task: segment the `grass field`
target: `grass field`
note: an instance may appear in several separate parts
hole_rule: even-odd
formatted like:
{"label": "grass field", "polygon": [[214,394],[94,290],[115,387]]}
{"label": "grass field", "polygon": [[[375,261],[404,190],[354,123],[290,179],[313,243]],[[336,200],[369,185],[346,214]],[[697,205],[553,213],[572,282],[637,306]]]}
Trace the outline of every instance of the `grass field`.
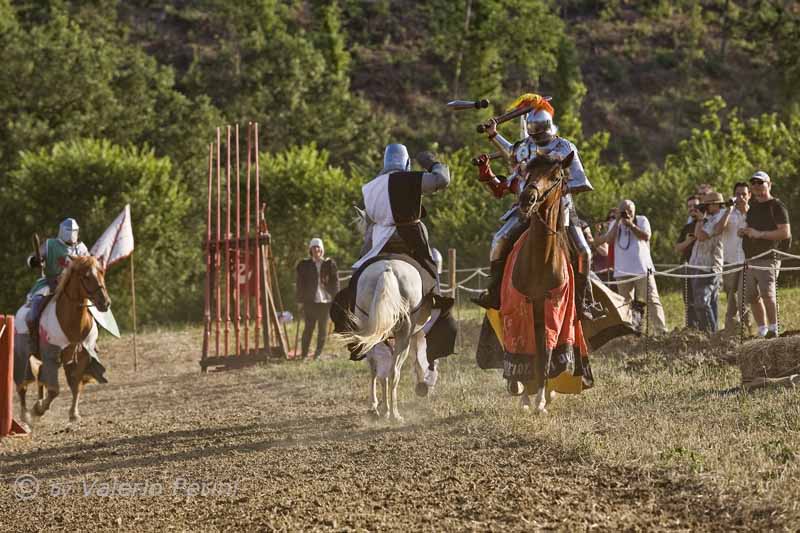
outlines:
{"label": "grass field", "polygon": [[[558,396],[546,416],[538,417],[520,411],[517,400],[508,396],[498,372],[478,370],[474,360],[480,313],[461,306],[462,333],[458,352],[442,362],[440,382],[429,398],[415,398],[410,364],[406,367],[400,390],[402,425],[373,420],[367,416],[367,365],[348,361],[335,345],[317,362],[276,362],[236,371],[200,374],[198,363],[203,332],[197,327],[151,330],[139,334],[139,371],[132,369],[131,338],[103,339],[101,347],[111,383],[89,386],[82,408],[84,419],[79,429],[67,424],[68,399],[59,397],[50,413],[36,423],[32,437],[0,442],[0,506],[4,531],[97,529],[137,531],[308,530],[567,530],[796,530],[800,514],[800,392],[788,389],[740,392],[738,369],[729,363],[737,345],[676,332],[655,342],[625,337],[592,356],[596,386],[579,396]],[[165,497],[130,498],[40,493],[31,500],[17,501],[13,482],[24,474],[35,476],[43,487],[113,480],[170,484],[174,479],[235,481],[238,493],[200,497],[174,491]],[[678,295],[663,295],[670,326],[682,315]],[[787,329],[798,327],[792,292],[784,294]]]}

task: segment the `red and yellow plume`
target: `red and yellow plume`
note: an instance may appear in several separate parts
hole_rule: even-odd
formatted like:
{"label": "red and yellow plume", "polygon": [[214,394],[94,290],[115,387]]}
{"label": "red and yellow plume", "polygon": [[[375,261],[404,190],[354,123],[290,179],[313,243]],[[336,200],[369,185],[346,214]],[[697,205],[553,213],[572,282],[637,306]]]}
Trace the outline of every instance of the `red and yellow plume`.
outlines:
{"label": "red and yellow plume", "polygon": [[544,110],[550,113],[550,115],[554,117],[555,113],[554,109],[547,99],[538,94],[532,93],[526,93],[517,98],[505,111],[509,111],[525,107],[533,106],[535,111]]}

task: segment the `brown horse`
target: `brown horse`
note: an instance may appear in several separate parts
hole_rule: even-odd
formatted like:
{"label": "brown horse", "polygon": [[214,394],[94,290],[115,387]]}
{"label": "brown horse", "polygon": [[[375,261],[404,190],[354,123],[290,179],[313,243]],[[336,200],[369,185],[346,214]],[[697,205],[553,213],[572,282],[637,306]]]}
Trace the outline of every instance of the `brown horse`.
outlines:
{"label": "brown horse", "polygon": [[[564,213],[561,200],[566,187],[566,170],[574,158],[571,154],[562,160],[539,156],[529,163],[527,183],[520,197],[521,211],[530,218],[529,230],[516,244],[507,268],[504,282],[501,314],[503,318],[506,355],[504,374],[507,379],[521,382],[524,386],[522,397],[523,408],[531,409],[530,395],[536,394],[535,406],[536,412],[546,412],[545,407],[553,394],[546,394],[547,389],[560,390],[558,386],[548,386],[548,379],[564,375],[573,383],[577,380],[577,389],[570,385],[569,393],[591,386],[592,382],[581,326],[575,311],[574,298],[574,281],[563,220]],[[530,336],[530,320],[533,321],[533,337]]]}
{"label": "brown horse", "polygon": [[[37,372],[27,372],[27,378],[17,386],[22,411],[27,421],[26,396],[27,386],[35,373],[39,384],[39,398],[32,411],[38,416],[43,416],[59,393],[58,376],[58,366],[62,367],[72,393],[72,405],[70,411],[70,421],[79,422],[78,404],[84,385],[93,380],[104,382],[102,365],[96,360],[95,345],[98,333],[97,326],[89,310],[90,305],[96,306],[98,310],[105,312],[109,307],[111,302],[105,286],[104,271],[93,256],[71,257],[69,265],[62,273],[54,297],[42,312],[40,331],[40,351],[43,360]],[[27,357],[15,357],[15,364],[28,364]],[[47,395],[43,395],[43,384],[47,390]]]}

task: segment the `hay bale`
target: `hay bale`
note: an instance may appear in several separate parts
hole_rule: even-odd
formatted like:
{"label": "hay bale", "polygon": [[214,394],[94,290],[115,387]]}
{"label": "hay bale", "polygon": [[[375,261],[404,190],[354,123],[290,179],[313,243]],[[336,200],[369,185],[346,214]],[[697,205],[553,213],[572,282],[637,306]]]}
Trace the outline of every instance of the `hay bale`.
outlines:
{"label": "hay bale", "polygon": [[746,385],[756,380],[785,377],[800,373],[800,336],[791,336],[767,340],[761,339],[749,341],[741,345],[737,350],[737,358],[742,378],[742,383]]}

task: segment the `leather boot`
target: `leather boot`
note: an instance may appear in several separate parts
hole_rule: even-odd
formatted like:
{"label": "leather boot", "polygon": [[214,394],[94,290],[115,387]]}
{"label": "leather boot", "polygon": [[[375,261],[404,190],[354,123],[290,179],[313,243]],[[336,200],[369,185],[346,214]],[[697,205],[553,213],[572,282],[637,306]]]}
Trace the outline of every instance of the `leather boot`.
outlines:
{"label": "leather boot", "polygon": [[37,319],[35,320],[31,320],[26,322],[28,327],[29,335],[29,353],[40,359],[39,338],[39,320]]}
{"label": "leather boot", "polygon": [[495,309],[499,310],[501,301],[500,294],[506,259],[492,261],[490,264],[490,277],[488,289],[476,297],[471,298],[472,302],[486,309]]}

